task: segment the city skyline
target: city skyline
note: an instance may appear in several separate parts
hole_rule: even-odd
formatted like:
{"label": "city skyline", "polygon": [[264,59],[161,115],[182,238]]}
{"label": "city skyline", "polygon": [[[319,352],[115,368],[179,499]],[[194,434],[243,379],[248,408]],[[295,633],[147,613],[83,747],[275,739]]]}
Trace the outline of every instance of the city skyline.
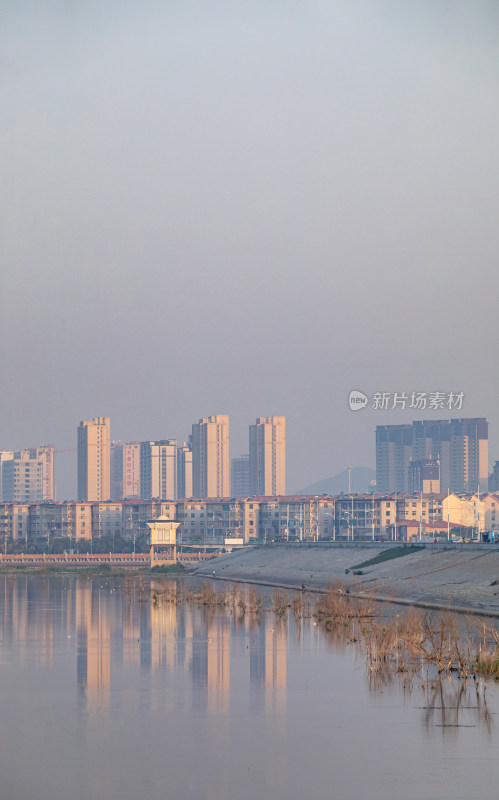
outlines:
{"label": "city skyline", "polygon": [[[376,427],[375,459],[378,477],[376,492],[410,491],[416,475],[414,468],[421,469],[427,461],[426,471],[435,462],[432,474],[439,492],[447,487],[453,491],[474,491],[479,482],[481,491],[496,487],[499,462],[489,450],[489,423],[485,418],[435,419],[426,418],[409,423]],[[171,439],[120,442],[111,438],[109,417],[98,417],[91,421],[82,421],[78,428],[78,439],[91,428],[104,424],[107,430],[105,447],[109,454],[109,474],[94,476],[90,480],[109,487],[108,501],[132,497],[169,499],[210,496],[194,493],[192,435],[186,441]],[[242,496],[233,491],[234,469],[239,472],[236,485],[248,488],[242,494],[267,495],[305,492],[303,487],[287,488],[285,482],[286,458],[285,417],[273,416],[259,418],[248,427],[250,454],[227,457],[229,415],[214,415],[191,425],[193,431],[210,421],[217,430],[216,419],[226,427],[226,440],[222,446],[225,462],[223,483],[218,483],[226,490],[214,496]],[[52,444],[16,451],[0,450],[0,500],[12,499],[21,502],[60,498],[68,500],[84,499],[83,482],[76,493],[65,496],[58,492],[55,471],[55,456],[61,454]],[[10,482],[9,462],[20,457],[40,458],[39,489],[29,488],[24,497],[19,483],[14,495],[12,485],[7,496],[2,485],[7,475]],[[263,437],[268,439],[266,458],[273,476],[269,483],[251,481],[251,452],[253,448],[253,472],[256,464],[257,443],[256,434],[258,430],[267,431]],[[63,455],[72,452],[77,454],[76,464],[80,461],[77,447],[62,450]],[[382,435],[393,444],[378,444],[378,437]],[[90,452],[97,454],[96,442],[90,445]],[[484,440],[479,448],[475,436]],[[380,452],[390,446],[394,452]],[[104,499],[105,493],[90,499]],[[397,439],[405,435],[407,439],[405,443]],[[260,445],[260,461],[264,451]],[[166,461],[166,448],[170,451]],[[102,448],[99,453],[102,464]],[[167,469],[167,460],[172,465]]]}
{"label": "city skyline", "polygon": [[[141,3],[140,12],[127,0],[116,10],[85,3],[71,16],[52,0],[44,5],[45,25],[33,24],[31,4],[8,4],[0,34],[6,61],[6,105],[12,111],[4,138],[2,337],[1,368],[10,390],[3,392],[0,441],[5,450],[51,441],[58,451],[74,446],[74,421],[104,413],[113,419],[113,439],[141,441],[169,437],[184,441],[191,423],[213,408],[230,413],[232,456],[247,452],[246,421],[275,408],[287,418],[288,487],[299,488],[353,464],[375,465],[369,436],[376,425],[404,422],[408,412],[366,408],[355,414],[348,407],[349,392],[464,392],[461,416],[488,418],[496,432],[497,374],[483,365],[496,338],[496,265],[499,243],[494,211],[499,171],[496,38],[497,18],[489,4],[371,4],[352,5],[321,0],[287,9],[284,22],[274,4],[228,9],[220,2],[198,18],[183,4]],[[76,478],[73,456],[59,453],[59,496],[73,495]],[[158,311],[151,301],[167,297],[167,311]],[[490,452],[499,451],[499,438],[494,431]],[[412,307],[416,283],[422,296]]]}
{"label": "city skyline", "polygon": [[[318,443],[304,442],[305,453],[318,452],[318,460],[312,463],[305,457],[306,471],[302,463],[302,453],[297,444],[304,439],[304,431],[307,427],[300,427],[300,419],[293,427],[286,416],[287,427],[286,438],[286,458],[287,470],[286,483],[291,491],[300,491],[306,486],[317,481],[331,477],[344,470],[349,464],[353,466],[364,466],[375,469],[376,465],[375,449],[372,442],[373,432],[378,424],[407,424],[411,419],[428,420],[428,411],[415,412],[409,415],[407,411],[363,411],[359,413],[347,410],[348,415],[356,420],[366,414],[365,419],[372,421],[365,431],[365,436],[351,450],[358,453],[358,458],[348,457],[344,462],[340,460],[333,444],[330,458],[327,457],[325,439],[321,448]],[[54,442],[57,461],[56,493],[58,497],[73,498],[77,479],[74,438],[74,419],[69,432],[57,426],[47,431],[46,440]],[[192,419],[184,425],[159,423],[153,426],[143,422],[124,427],[112,419],[112,440],[130,443],[153,440],[156,433],[156,440],[173,439],[179,444],[185,442],[192,428]],[[250,412],[247,419],[242,419],[239,411],[235,414],[228,414],[231,421],[230,450],[230,460],[248,452],[248,424],[255,415]],[[33,442],[44,440],[36,431],[33,435],[21,434],[20,439],[14,439],[11,433],[0,442],[0,450],[13,451],[33,449]],[[489,467],[491,470],[499,452],[499,431],[495,421],[496,414],[484,415],[478,405],[476,417],[486,416],[489,421]],[[439,409],[434,412],[434,420],[455,418],[455,413]],[[145,432],[143,439],[136,435],[137,430]],[[297,482],[296,475],[303,475],[302,479]],[[324,465],[320,471],[318,464]],[[346,407],[348,398],[344,397]],[[24,446],[19,448],[19,441]],[[296,468],[299,462],[301,469]]]}
{"label": "city skyline", "polygon": [[[499,374],[491,367],[497,342],[499,130],[499,4],[486,0],[470,2],[310,0],[306,3],[130,0],[108,3],[22,0],[3,4],[0,31],[2,70],[0,369],[3,396],[0,418],[0,563],[5,574],[0,630],[4,681],[6,789],[22,797],[116,799],[261,797],[282,800],[335,793],[344,798],[489,795],[495,782],[496,677],[499,670],[492,623],[461,626],[447,609],[477,616],[499,614]],[[385,629],[385,601],[408,604],[404,611]]]}

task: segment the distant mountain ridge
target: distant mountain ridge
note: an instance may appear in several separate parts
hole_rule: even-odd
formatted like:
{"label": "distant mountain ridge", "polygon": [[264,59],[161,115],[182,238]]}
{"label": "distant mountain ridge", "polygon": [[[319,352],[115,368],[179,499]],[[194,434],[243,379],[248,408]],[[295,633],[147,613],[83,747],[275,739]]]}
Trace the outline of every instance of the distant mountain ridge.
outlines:
{"label": "distant mountain ridge", "polygon": [[[342,492],[348,492],[348,471],[347,469],[334,476],[314,483],[296,493],[305,495],[338,494]],[[375,480],[376,474],[374,469],[363,467],[353,467],[351,470],[351,492],[363,493],[371,491],[370,481]]]}

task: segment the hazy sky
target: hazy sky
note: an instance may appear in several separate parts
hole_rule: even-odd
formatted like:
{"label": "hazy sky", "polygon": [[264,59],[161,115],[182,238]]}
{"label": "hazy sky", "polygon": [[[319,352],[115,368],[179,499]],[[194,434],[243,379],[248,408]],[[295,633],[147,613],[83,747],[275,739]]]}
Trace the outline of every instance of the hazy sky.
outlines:
{"label": "hazy sky", "polygon": [[[465,391],[463,410],[451,416],[487,416],[490,424],[490,458],[499,460],[498,373],[499,5],[495,2],[316,0],[299,1],[173,0],[3,0],[0,32],[1,60],[1,399],[0,450],[51,442],[59,449],[75,448],[79,419],[110,415],[113,439],[187,438],[193,421],[213,413],[230,413],[232,456],[247,451],[247,426],[261,415],[286,414],[289,490],[297,489],[352,465],[374,466],[374,425],[452,414],[348,410],[348,391]],[[58,497],[75,496],[75,452],[60,453],[57,462]]]}

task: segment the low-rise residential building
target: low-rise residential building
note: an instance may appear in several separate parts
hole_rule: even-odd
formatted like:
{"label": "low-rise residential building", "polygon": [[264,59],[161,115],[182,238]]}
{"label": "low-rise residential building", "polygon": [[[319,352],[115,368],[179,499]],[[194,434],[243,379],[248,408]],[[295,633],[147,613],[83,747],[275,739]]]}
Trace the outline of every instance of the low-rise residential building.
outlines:
{"label": "low-rise residential building", "polygon": [[482,498],[483,522],[483,530],[494,533],[499,532],[499,494],[493,493],[489,493]]}
{"label": "low-rise residential building", "polygon": [[146,521],[151,520],[163,516],[172,520],[176,520],[176,503],[172,501],[137,500],[139,501],[124,501],[122,504],[122,537],[132,539],[148,531]]}
{"label": "low-rise residential building", "polygon": [[15,541],[25,539],[29,536],[29,505],[23,504],[4,503],[0,505],[0,547],[3,547],[7,541],[11,540]]}
{"label": "low-rise residential building", "polygon": [[453,528],[469,528],[472,536],[477,537],[486,531],[499,532],[499,495],[491,493],[486,495],[430,494],[417,493],[412,495],[352,494],[313,496],[293,496],[222,498],[188,498],[177,500],[129,500],[100,502],[74,501],[22,504],[0,503],[0,543],[20,539],[37,540],[58,537],[68,537],[74,540],[118,536],[131,540],[148,531],[147,521],[162,517],[179,523],[179,541],[222,544],[226,539],[240,539],[247,543],[258,541],[302,541],[405,540],[414,535],[449,535]]}
{"label": "low-rise residential building", "polygon": [[100,538],[104,536],[116,535],[121,536],[122,532],[122,515],[123,503],[119,502],[109,502],[107,503],[93,503],[91,506],[91,528],[93,538]]}

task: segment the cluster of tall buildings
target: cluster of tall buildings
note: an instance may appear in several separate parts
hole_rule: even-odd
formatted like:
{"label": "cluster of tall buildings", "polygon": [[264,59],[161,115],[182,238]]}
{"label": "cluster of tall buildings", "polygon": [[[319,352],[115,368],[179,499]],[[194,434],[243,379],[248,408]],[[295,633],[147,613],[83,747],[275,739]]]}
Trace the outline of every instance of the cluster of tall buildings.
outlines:
{"label": "cluster of tall buildings", "polygon": [[429,493],[444,491],[465,492],[486,491],[489,487],[488,460],[488,424],[485,418],[464,418],[447,420],[415,420],[411,424],[376,426],[376,491],[384,493],[424,491]]}
{"label": "cluster of tall buildings", "polygon": [[[90,421],[81,421],[78,430],[78,501],[101,501],[131,498],[170,500],[188,497],[231,497],[229,442],[229,415],[214,415],[194,422],[188,441],[179,443],[173,439],[139,442],[112,442],[110,435],[110,421],[108,417],[97,417]],[[241,458],[247,466],[238,484],[238,496],[253,494],[285,494],[285,417],[271,416],[257,419],[249,429],[249,455]]]}
{"label": "cluster of tall buildings", "polygon": [[[80,421],[77,431],[77,500],[92,502],[120,501],[127,498],[169,500],[188,498],[261,497],[282,496],[286,494],[285,419],[281,416],[260,417],[249,426],[248,453],[229,460],[229,415],[220,414],[201,419],[192,425],[192,431],[185,442],[172,439],[124,442],[112,441],[109,416]],[[486,418],[463,418],[446,420],[418,420],[409,424],[376,426],[376,492],[382,494],[422,492],[426,494],[445,492],[469,493],[499,490],[499,461],[495,464],[492,474],[488,472],[488,424]],[[44,445],[17,451],[0,451],[0,502],[37,503],[55,500],[54,445]]]}

